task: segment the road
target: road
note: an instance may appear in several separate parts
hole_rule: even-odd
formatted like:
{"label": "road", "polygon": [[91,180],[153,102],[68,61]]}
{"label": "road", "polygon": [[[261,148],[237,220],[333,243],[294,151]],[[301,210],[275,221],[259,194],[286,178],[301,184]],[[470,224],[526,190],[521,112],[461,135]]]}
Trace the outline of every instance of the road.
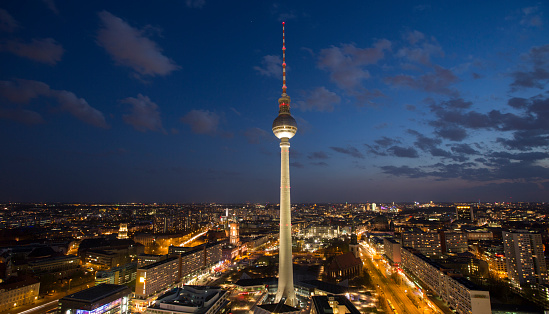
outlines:
{"label": "road", "polygon": [[361,250],[360,250],[364,266],[371,276],[372,282],[376,283],[377,290],[380,295],[381,296],[389,300],[394,307],[398,314],[406,313],[415,314],[432,313],[431,309],[420,303],[420,308],[417,307],[408,297],[403,287],[401,287],[388,278],[375,266],[371,256],[367,249],[361,246]]}

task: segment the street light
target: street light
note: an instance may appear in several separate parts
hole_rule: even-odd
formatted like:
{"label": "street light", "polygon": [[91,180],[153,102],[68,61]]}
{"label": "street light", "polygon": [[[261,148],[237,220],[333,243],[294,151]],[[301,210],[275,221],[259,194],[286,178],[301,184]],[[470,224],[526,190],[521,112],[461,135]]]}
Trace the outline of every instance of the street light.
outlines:
{"label": "street light", "polygon": [[71,282],[73,279],[72,277],[71,280],[70,278],[68,282],[69,286],[68,284],[68,288],[67,292],[70,292],[70,286]]}

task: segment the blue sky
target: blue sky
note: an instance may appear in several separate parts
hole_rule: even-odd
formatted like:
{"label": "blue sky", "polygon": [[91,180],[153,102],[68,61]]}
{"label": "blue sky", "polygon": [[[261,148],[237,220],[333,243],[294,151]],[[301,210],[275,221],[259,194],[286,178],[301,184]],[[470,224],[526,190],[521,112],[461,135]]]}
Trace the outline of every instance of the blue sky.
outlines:
{"label": "blue sky", "polygon": [[2,151],[0,158],[0,201],[121,202],[276,202],[279,196],[279,146],[270,128],[276,116],[281,89],[281,21],[286,21],[288,93],[292,98],[291,110],[298,123],[298,133],[291,141],[292,202],[481,201],[549,201],[549,70],[548,3],[541,1],[352,1],[336,4],[332,1],[215,1],[211,0],[149,1],[113,1],[7,0],[0,3],[0,111]]}

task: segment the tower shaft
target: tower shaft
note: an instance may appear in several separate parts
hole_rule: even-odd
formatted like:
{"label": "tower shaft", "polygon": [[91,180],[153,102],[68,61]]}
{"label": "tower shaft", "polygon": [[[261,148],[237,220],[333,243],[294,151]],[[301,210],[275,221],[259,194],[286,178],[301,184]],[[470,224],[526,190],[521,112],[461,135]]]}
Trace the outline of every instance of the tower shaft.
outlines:
{"label": "tower shaft", "polygon": [[279,271],[278,288],[275,300],[277,303],[282,299],[286,300],[286,304],[293,306],[297,303],[293,280],[292,246],[291,227],[291,210],[290,187],[289,158],[289,150],[290,144],[287,138],[282,138],[280,143],[281,151],[281,176],[280,199],[280,224],[279,247]]}

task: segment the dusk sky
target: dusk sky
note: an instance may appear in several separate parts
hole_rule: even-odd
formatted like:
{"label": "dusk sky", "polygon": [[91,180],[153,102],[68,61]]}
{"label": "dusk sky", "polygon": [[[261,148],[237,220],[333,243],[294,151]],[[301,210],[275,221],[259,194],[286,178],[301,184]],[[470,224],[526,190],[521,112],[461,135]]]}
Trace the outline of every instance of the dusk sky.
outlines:
{"label": "dusk sky", "polygon": [[292,202],[511,201],[549,201],[549,5],[547,1],[254,1],[187,0],[157,1],[109,1],[7,0],[0,2],[0,112],[2,152],[0,156],[0,202],[277,202],[279,197],[280,147],[270,128],[277,115],[282,82],[282,21],[286,21],[287,81],[292,113],[298,124],[298,134],[290,140]]}

